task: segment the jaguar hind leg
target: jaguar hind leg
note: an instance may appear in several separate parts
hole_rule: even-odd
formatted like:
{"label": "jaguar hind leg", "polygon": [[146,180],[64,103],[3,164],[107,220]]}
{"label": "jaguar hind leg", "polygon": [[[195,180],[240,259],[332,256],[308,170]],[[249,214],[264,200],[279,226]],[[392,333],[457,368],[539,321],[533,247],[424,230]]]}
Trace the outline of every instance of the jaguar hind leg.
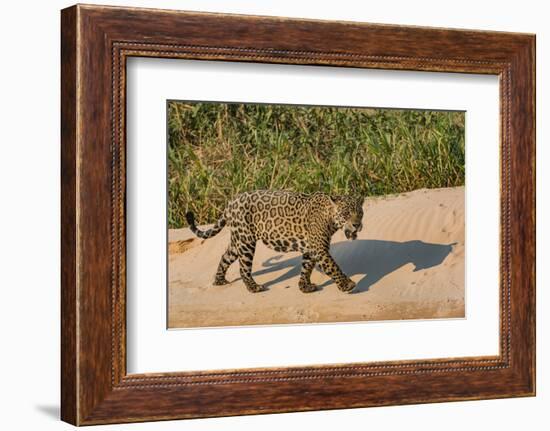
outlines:
{"label": "jaguar hind leg", "polygon": [[213,284],[218,286],[225,285],[229,283],[226,278],[226,273],[230,265],[237,260],[237,253],[234,247],[230,245],[220,260],[216,274],[215,279]]}
{"label": "jaguar hind leg", "polygon": [[252,266],[254,254],[256,246],[256,242],[241,242],[238,246],[238,256],[240,267],[240,271],[241,277],[248,291],[255,293],[265,290],[263,286],[256,283],[251,274],[252,270]]}

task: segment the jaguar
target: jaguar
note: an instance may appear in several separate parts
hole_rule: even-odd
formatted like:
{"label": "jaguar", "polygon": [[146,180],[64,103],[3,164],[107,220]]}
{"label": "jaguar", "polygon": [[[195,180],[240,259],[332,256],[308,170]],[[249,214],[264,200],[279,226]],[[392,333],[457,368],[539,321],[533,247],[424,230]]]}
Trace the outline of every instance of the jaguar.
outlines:
{"label": "jaguar", "polygon": [[227,225],[230,229],[230,242],[219,263],[215,276],[214,285],[227,285],[226,273],[230,265],[238,259],[241,277],[249,292],[260,292],[266,289],[252,278],[252,264],[257,242],[261,241],[270,248],[278,252],[286,252],[297,251],[302,253],[302,265],[298,288],[305,293],[314,292],[319,288],[310,281],[312,271],[316,265],[335,282],[340,291],[350,293],[355,287],[355,283],[342,271],[329,252],[331,239],[338,229],[342,229],[347,239],[355,240],[363,225],[363,198],[349,195],[331,195],[319,192],[310,194],[287,191],[258,190],[239,194],[227,204],[221,216],[209,230],[201,230],[196,226],[194,214],[190,211],[185,214],[191,231],[199,238],[207,239],[216,235]]}

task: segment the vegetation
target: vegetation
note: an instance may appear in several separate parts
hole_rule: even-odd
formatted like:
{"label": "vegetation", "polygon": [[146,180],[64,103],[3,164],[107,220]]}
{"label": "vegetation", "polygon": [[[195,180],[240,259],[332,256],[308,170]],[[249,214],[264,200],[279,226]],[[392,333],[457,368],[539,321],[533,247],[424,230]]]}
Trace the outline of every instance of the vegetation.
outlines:
{"label": "vegetation", "polygon": [[195,213],[199,223],[211,223],[217,219],[229,199],[240,192],[258,189],[285,189],[309,193],[319,191],[336,194],[362,194],[366,196],[401,193],[421,188],[436,188],[463,185],[465,173],[464,113],[434,111],[241,104],[211,103],[188,103],[171,101],[168,105],[168,152],[169,228],[186,227],[185,214],[189,209]]}

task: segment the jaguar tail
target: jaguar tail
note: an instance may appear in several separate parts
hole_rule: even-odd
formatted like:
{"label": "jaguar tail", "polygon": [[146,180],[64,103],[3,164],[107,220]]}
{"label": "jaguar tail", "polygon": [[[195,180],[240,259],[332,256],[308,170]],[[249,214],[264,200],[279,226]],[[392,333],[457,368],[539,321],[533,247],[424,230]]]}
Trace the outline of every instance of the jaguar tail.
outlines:
{"label": "jaguar tail", "polygon": [[224,215],[215,223],[213,227],[205,231],[198,229],[195,223],[194,213],[190,212],[186,212],[186,219],[189,225],[190,229],[197,237],[205,239],[211,238],[220,232],[226,224],[226,219]]}

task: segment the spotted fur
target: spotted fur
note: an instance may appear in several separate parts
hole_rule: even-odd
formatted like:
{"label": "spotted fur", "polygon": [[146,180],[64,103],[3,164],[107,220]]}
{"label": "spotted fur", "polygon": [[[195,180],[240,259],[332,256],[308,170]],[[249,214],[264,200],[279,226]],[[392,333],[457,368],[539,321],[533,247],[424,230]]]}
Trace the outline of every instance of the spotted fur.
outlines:
{"label": "spotted fur", "polygon": [[261,190],[242,193],[229,202],[222,216],[210,230],[202,231],[196,227],[193,214],[189,211],[186,215],[191,231],[201,238],[207,239],[217,234],[227,225],[231,230],[230,244],[221,259],[216,273],[214,285],[223,285],[228,283],[225,276],[228,268],[234,261],[239,260],[241,277],[249,291],[256,292],[264,290],[263,286],[256,283],[251,275],[253,258],[257,241],[261,241],[269,247],[278,252],[300,251],[303,256],[299,287],[302,292],[314,292],[317,288],[309,279],[316,263],[333,280],[341,291],[350,292],[354,289],[355,283],[343,273],[332,257],[329,252],[331,238],[338,229],[343,229],[347,238],[354,240],[362,227],[363,212],[362,207],[363,199],[349,196],[331,196],[323,193],[305,194],[286,191]]}

